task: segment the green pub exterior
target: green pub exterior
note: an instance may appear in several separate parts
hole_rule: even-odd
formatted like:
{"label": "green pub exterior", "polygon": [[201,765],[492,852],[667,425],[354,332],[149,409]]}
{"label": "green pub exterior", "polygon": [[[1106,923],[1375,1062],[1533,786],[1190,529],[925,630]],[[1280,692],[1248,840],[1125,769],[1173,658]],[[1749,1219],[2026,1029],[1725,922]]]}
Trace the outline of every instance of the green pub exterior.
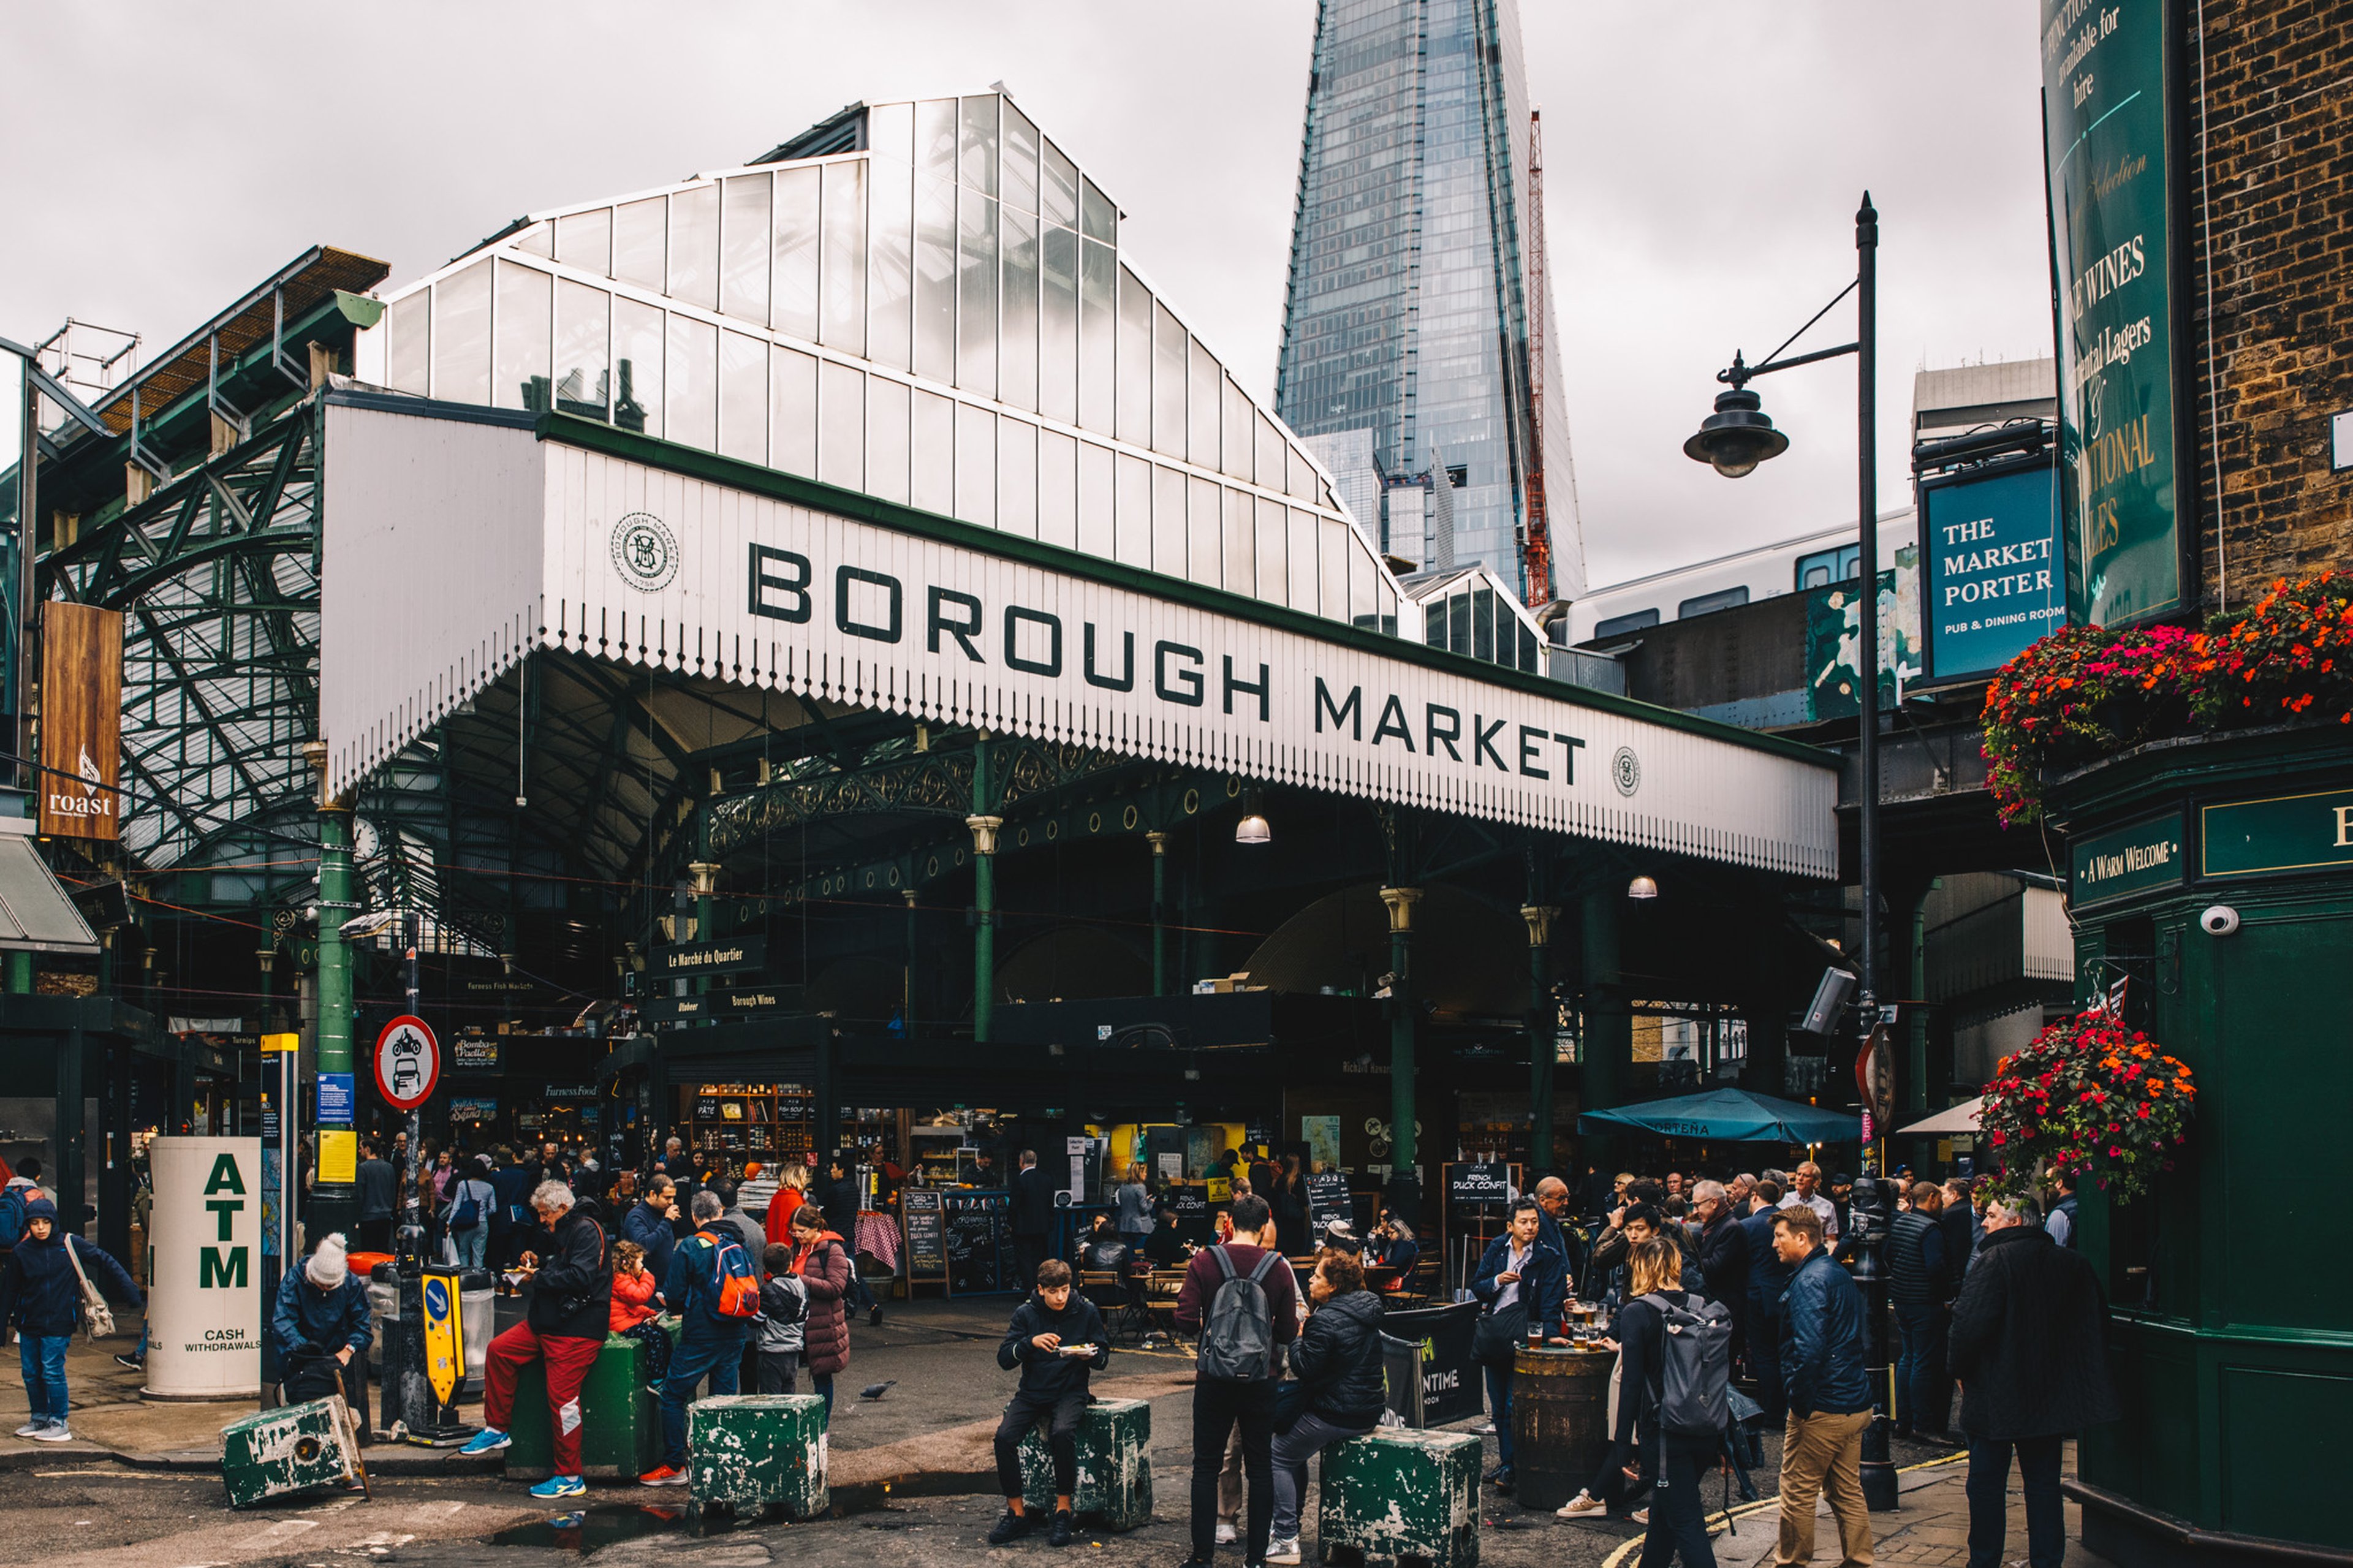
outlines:
{"label": "green pub exterior", "polygon": [[2082,1247],[2103,1278],[2112,1304],[2110,1353],[2125,1418],[2082,1435],[2077,1480],[2086,1545],[2118,1563],[2334,1561],[2353,1543],[2333,1438],[2353,1400],[2353,1262],[2331,1244],[2341,1205],[2335,1187],[2353,1089],[2344,979],[2353,953],[2353,738],[2335,725],[2154,743],[2059,782],[2053,793],[2068,828],[2079,981],[2085,1000],[2125,979],[2126,1017],[2194,1071],[2198,1114],[2184,1154],[2145,1201],[2114,1209],[2088,1184],[2082,1195]]}

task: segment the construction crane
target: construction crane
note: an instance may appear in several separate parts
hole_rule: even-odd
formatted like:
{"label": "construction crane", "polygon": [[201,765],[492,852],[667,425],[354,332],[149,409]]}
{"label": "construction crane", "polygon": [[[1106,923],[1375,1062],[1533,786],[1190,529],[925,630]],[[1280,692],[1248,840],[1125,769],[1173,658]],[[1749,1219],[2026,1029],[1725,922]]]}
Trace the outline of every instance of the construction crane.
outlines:
{"label": "construction crane", "polygon": [[1550,543],[1545,490],[1543,428],[1545,420],[1545,341],[1548,301],[1545,281],[1545,227],[1541,142],[1541,110],[1531,110],[1529,132],[1529,219],[1527,226],[1529,268],[1529,380],[1532,419],[1528,474],[1526,527],[1522,560],[1525,602],[1531,610],[1540,607],[1554,598]]}

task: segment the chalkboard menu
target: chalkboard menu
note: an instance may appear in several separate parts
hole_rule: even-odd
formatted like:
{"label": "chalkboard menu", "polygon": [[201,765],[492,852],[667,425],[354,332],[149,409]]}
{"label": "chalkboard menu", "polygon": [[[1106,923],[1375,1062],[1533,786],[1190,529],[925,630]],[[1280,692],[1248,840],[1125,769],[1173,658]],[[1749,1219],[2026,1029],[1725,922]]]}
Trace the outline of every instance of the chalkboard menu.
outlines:
{"label": "chalkboard menu", "polygon": [[1009,1194],[996,1193],[944,1194],[944,1245],[952,1294],[995,1294],[1013,1288],[1006,1284],[1010,1214]]}
{"label": "chalkboard menu", "polygon": [[902,1190],[902,1198],[911,1286],[920,1282],[947,1283],[950,1276],[942,1194],[936,1191],[909,1187]]}
{"label": "chalkboard menu", "polygon": [[1351,1219],[1352,1208],[1346,1173],[1335,1170],[1308,1174],[1305,1179],[1310,1225],[1319,1235],[1324,1226],[1334,1221]]}

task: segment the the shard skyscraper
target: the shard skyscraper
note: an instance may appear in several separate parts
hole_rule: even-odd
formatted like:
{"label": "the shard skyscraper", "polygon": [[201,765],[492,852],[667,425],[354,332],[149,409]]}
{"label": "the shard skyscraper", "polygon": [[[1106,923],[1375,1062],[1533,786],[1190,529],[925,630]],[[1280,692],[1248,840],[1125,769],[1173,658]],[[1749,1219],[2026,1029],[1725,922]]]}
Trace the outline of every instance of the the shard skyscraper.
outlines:
{"label": "the shard skyscraper", "polygon": [[[1530,114],[1514,0],[1321,0],[1309,90],[1276,396],[1279,414],[1333,466],[1345,493],[1379,493],[1381,516],[1358,518],[1383,548],[1426,566],[1484,562],[1531,604],[1583,591],[1583,555],[1549,295],[1545,284]],[[1367,448],[1367,431],[1373,476],[1338,472]],[[1451,509],[1430,503],[1435,487],[1449,486]],[[1435,522],[1451,510],[1451,541],[1440,537]]]}

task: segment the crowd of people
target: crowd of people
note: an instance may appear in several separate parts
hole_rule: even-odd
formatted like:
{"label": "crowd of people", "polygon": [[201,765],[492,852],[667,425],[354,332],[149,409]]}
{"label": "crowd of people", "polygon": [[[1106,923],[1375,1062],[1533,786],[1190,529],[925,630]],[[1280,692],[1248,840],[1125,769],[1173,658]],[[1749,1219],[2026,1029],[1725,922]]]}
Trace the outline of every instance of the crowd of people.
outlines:
{"label": "crowd of people", "polygon": [[[1731,1327],[1727,1372],[1753,1394],[1761,1424],[1780,1427],[1778,1564],[1811,1562],[1818,1500],[1829,1497],[1843,1563],[1871,1561],[1870,1525],[1861,1478],[1862,1441],[1875,1415],[1865,1360],[1867,1304],[1848,1265],[1869,1236],[1879,1232],[1895,1338],[1893,1425],[1898,1436],[1968,1449],[1971,1563],[1994,1563],[2003,1550],[2008,1474],[2014,1458],[2025,1480],[2031,1561],[2055,1563],[2062,1548],[2058,1474],[2064,1436],[2116,1415],[2102,1348],[2105,1305],[2094,1273],[2073,1250],[2073,1188],[2060,1188],[2048,1223],[2034,1198],[1998,1195],[1966,1178],[1858,1184],[1811,1163],[1721,1180],[1590,1172],[1580,1192],[1552,1177],[1512,1205],[1508,1227],[1488,1246],[1470,1287],[1482,1306],[1480,1348],[1500,1455],[1488,1484],[1514,1487],[1511,1350],[1523,1341],[1571,1343],[1571,1304],[1582,1300],[1609,1329],[1592,1342],[1617,1354],[1609,1454],[1591,1481],[1557,1511],[1565,1518],[1617,1515],[1646,1525],[1642,1565],[1713,1564],[1698,1482],[1730,1458],[1724,1437],[1667,1431],[1660,1418],[1667,1328],[1716,1303]],[[1963,1391],[1957,1432],[1949,1429],[1955,1387]]]}
{"label": "crowd of people", "polygon": [[[2000,1560],[2010,1466],[2022,1473],[2032,1561],[2057,1561],[2063,1439],[2118,1412],[2102,1350],[2106,1304],[2091,1267],[2073,1253],[2075,1194],[2062,1184],[2050,1206],[1955,1179],[1857,1183],[1810,1163],[1723,1179],[1590,1171],[1578,1189],[1550,1176],[1514,1201],[1467,1280],[1498,1460],[1483,1480],[1506,1492],[1516,1486],[1512,1366],[1522,1344],[1583,1345],[1615,1353],[1607,1458],[1560,1515],[1625,1517],[1646,1526],[1642,1565],[1713,1565],[1700,1483],[1730,1456],[1724,1438],[1662,1421],[1670,1335],[1713,1316],[1729,1324],[1727,1378],[1753,1394],[1759,1426],[1780,1428],[1778,1563],[1811,1561],[1817,1500],[1827,1495],[1846,1563],[1870,1560],[1870,1525],[1861,1478],[1862,1437],[1873,1420],[1863,1297],[1848,1265],[1866,1240],[1879,1245],[1894,1333],[1892,1417],[1898,1436],[1968,1448],[1971,1562]],[[642,1168],[605,1169],[590,1150],[554,1143],[468,1158],[427,1148],[414,1177],[428,1256],[501,1270],[529,1297],[524,1318],[489,1345],[483,1427],[466,1452],[505,1448],[522,1370],[543,1366],[555,1471],[533,1497],[580,1495],[580,1388],[608,1333],[636,1337],[662,1410],[662,1457],[644,1485],[685,1485],[685,1410],[698,1391],[796,1393],[805,1372],[829,1420],[856,1311],[881,1317],[854,1265],[860,1151],[735,1178],[697,1169],[676,1139]],[[1113,1338],[1098,1307],[1073,1288],[1078,1269],[1184,1268],[1174,1327],[1197,1342],[1188,1568],[1207,1568],[1219,1546],[1241,1546],[1248,1566],[1299,1563],[1300,1501],[1310,1458],[1382,1420],[1384,1289],[1411,1274],[1419,1248],[1410,1225],[1386,1212],[1366,1238],[1338,1222],[1311,1239],[1298,1161],[1233,1161],[1211,1245],[1191,1247],[1137,1164],[1069,1257],[1049,1257],[1054,1192],[1027,1150],[1009,1184],[1024,1295],[997,1352],[1021,1380],[996,1437],[1007,1509],[989,1539],[1002,1545],[1043,1524],[1053,1545],[1070,1540],[1075,1431]],[[0,1189],[0,1320],[19,1335],[32,1440],[66,1441],[65,1348],[82,1320],[85,1280],[124,1300],[143,1299],[121,1264],[58,1225],[58,1206],[29,1160]],[[385,1250],[399,1214],[401,1140],[364,1146],[357,1244],[323,1235],[281,1279],[269,1321],[288,1398],[344,1392],[364,1427],[371,1308],[352,1253]],[[1043,1430],[1055,1470],[1056,1510],[1041,1522],[1022,1500],[1017,1447],[1031,1427]]]}
{"label": "crowd of people", "polygon": [[[607,1168],[592,1150],[549,1142],[522,1154],[508,1147],[462,1160],[448,1151],[422,1150],[417,1193],[426,1256],[497,1271],[527,1297],[524,1319],[493,1338],[485,1357],[483,1427],[462,1451],[485,1455],[509,1447],[520,1374],[534,1363],[543,1368],[555,1474],[531,1489],[533,1497],[554,1500],[583,1494],[580,1390],[609,1334],[638,1342],[646,1382],[659,1395],[662,1461],[638,1479],[652,1488],[686,1485],[686,1409],[699,1393],[795,1393],[804,1373],[831,1419],[834,1383],[849,1361],[849,1315],[861,1306],[877,1323],[882,1310],[857,1273],[849,1230],[860,1207],[859,1150],[839,1150],[817,1166],[792,1163],[772,1174],[749,1164],[741,1180],[696,1164],[675,1137],[644,1167]],[[349,1254],[389,1249],[401,1212],[402,1138],[363,1145],[358,1248],[339,1232],[323,1235],[281,1282],[271,1326],[290,1398],[345,1391],[365,1427],[364,1360],[374,1331],[365,1289]]]}

